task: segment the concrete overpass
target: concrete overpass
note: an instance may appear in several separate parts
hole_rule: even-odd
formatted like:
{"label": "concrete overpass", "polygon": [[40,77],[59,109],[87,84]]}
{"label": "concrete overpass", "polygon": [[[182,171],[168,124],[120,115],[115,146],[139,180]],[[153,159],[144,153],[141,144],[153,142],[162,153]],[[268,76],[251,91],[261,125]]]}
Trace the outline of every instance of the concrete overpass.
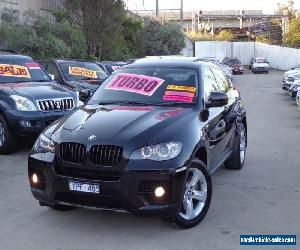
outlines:
{"label": "concrete overpass", "polygon": [[[205,27],[224,28],[238,28],[249,27],[257,23],[262,22],[269,22],[275,19],[281,19],[287,21],[289,15],[273,14],[263,14],[261,10],[238,10],[204,11],[198,10],[200,11],[188,11],[183,13],[183,21],[184,25],[183,28],[196,29],[200,29]],[[163,21],[171,21],[180,22],[180,9],[176,10],[172,9],[173,10],[164,9],[166,10],[160,10],[158,18]],[[133,10],[133,12],[141,16],[148,17],[156,17],[156,10]]]}

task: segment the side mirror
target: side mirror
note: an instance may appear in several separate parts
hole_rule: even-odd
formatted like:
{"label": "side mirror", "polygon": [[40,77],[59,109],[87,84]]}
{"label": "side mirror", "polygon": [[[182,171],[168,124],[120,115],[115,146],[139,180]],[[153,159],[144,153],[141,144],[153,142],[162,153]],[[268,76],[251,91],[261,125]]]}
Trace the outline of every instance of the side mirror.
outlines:
{"label": "side mirror", "polygon": [[89,99],[91,95],[91,91],[86,89],[85,90],[81,90],[79,93],[79,100],[84,103],[86,103]]}
{"label": "side mirror", "polygon": [[52,74],[48,74],[51,80],[54,81],[55,80],[55,76]]}
{"label": "side mirror", "polygon": [[222,107],[228,104],[228,97],[226,93],[224,92],[212,92],[209,97],[209,101],[206,104],[206,106],[207,108],[212,107]]}

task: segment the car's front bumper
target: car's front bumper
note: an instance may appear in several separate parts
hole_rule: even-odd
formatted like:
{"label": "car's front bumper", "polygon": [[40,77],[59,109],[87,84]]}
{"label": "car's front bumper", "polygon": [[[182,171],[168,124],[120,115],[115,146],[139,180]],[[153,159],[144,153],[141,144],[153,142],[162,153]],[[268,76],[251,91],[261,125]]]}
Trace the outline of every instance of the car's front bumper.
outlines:
{"label": "car's front bumper", "polygon": [[[35,198],[42,203],[49,205],[64,204],[78,206],[99,208],[117,210],[125,210],[139,215],[150,216],[171,217],[179,211],[183,193],[186,173],[185,168],[177,173],[175,170],[155,170],[131,171],[125,169],[120,178],[100,178],[94,179],[90,177],[76,177],[72,174],[65,174],[57,173],[55,162],[51,163],[44,162],[33,158],[29,158],[28,168],[29,180],[35,172],[41,178],[41,186],[36,186],[30,180],[31,190]],[[69,188],[69,181],[72,181],[91,184],[98,184],[100,187],[100,194],[94,194],[70,191]],[[163,198],[156,198],[153,191],[153,187],[164,186],[166,193]]]}
{"label": "car's front bumper", "polygon": [[283,90],[285,91],[289,91],[289,90],[291,86],[291,84],[283,82],[282,85],[281,84]]}
{"label": "car's front bumper", "polygon": [[252,68],[253,72],[268,72],[269,70],[269,68],[263,67],[254,67]]}
{"label": "car's front bumper", "polygon": [[233,75],[234,74],[243,74],[244,70],[245,69],[236,68],[232,68]]}
{"label": "car's front bumper", "polygon": [[14,134],[18,136],[29,135],[36,135],[42,132],[46,127],[59,118],[70,113],[70,111],[61,111],[55,112],[57,111],[49,112],[35,111],[29,112],[13,110],[7,110],[5,114],[8,125]]}
{"label": "car's front bumper", "polygon": [[296,97],[296,103],[298,106],[300,111],[300,95],[299,91]]}

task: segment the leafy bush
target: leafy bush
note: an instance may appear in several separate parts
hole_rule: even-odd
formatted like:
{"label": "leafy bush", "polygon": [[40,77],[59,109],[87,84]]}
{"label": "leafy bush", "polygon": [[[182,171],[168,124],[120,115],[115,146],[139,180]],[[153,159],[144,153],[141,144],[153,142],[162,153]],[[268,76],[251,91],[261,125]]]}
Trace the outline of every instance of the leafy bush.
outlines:
{"label": "leafy bush", "polygon": [[259,42],[267,44],[271,44],[270,38],[269,40],[266,36],[262,35],[258,35],[257,37],[256,35],[256,41]]}
{"label": "leafy bush", "polygon": [[231,32],[233,31],[227,30],[223,30],[216,36],[216,40],[223,41],[231,41],[235,39],[235,35]]}
{"label": "leafy bush", "polygon": [[[98,60],[123,60],[133,58],[155,55],[168,55],[179,54],[185,45],[184,36],[179,25],[172,23],[168,23],[162,24],[154,19],[144,19],[137,16],[124,14],[121,10],[121,26],[112,25],[109,16],[101,19],[101,14],[99,17],[105,26],[105,30],[99,23],[92,22],[98,20],[96,16],[89,20],[85,20],[85,25],[83,25],[83,21],[79,11],[82,6],[79,0],[72,2],[73,11],[59,10],[53,13],[56,18],[56,22],[53,22],[44,17],[39,16],[32,10],[27,11],[24,15],[22,24],[16,21],[14,12],[8,11],[2,15],[4,18],[0,26],[0,46],[16,50],[29,55],[35,58],[53,57],[58,58],[72,58]],[[110,1],[106,0],[106,7],[110,5]],[[112,12],[111,11],[101,13],[107,15]],[[88,32],[86,29],[87,25],[91,25]],[[93,9],[89,8],[88,12],[93,13]],[[114,8],[120,9],[120,4]],[[103,8],[103,6],[98,6],[98,8]]]}

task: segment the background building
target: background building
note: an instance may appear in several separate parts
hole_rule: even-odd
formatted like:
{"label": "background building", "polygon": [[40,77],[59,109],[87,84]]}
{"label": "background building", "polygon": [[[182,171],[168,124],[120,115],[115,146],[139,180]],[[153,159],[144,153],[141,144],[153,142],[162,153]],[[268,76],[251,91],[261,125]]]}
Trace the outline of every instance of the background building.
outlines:
{"label": "background building", "polygon": [[[23,14],[29,9],[36,11],[39,15],[52,17],[51,10],[59,8],[63,5],[64,0],[0,0],[0,17],[1,17],[6,8],[7,9],[9,9],[16,10],[18,14],[18,18],[22,23],[23,18]],[[0,23],[1,22],[1,18],[0,19]]]}

